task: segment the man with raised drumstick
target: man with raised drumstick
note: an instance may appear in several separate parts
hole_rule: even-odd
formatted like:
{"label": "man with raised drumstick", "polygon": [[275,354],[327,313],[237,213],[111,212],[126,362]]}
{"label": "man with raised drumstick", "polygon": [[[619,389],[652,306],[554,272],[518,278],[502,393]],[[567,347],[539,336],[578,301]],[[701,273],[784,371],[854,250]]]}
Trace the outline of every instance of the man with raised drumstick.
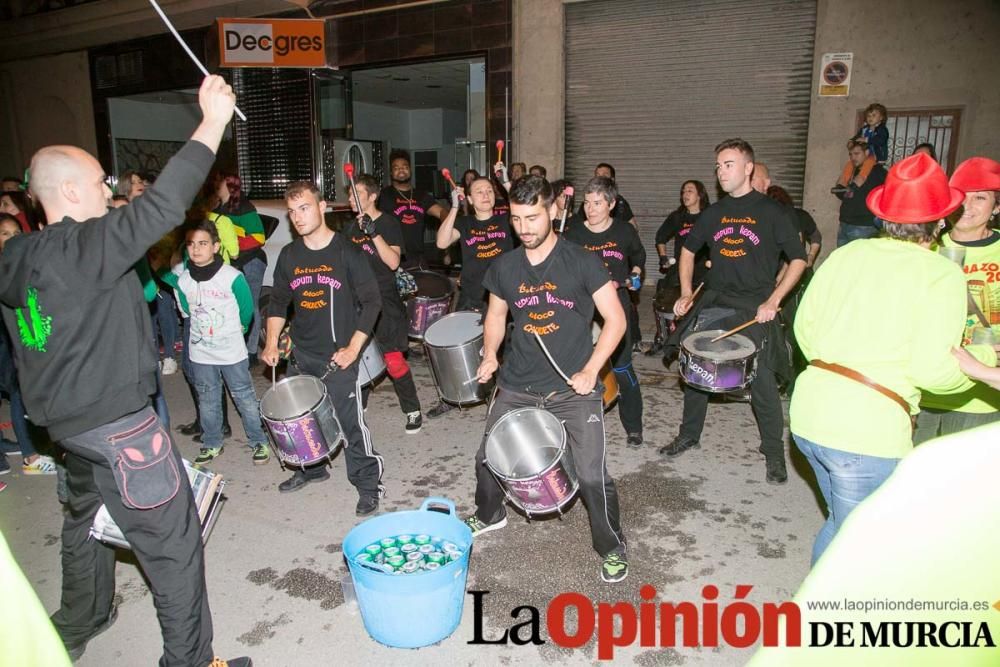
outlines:
{"label": "man with raised drumstick", "polygon": [[[511,223],[523,246],[501,256],[488,270],[483,284],[491,294],[485,319],[483,360],[477,372],[480,383],[488,382],[499,367],[497,353],[505,335],[508,312],[513,317],[513,328],[504,352],[504,365],[500,369],[497,394],[487,419],[486,434],[503,414],[518,408],[540,405],[564,422],[579,481],[580,493],[589,513],[593,547],[603,558],[601,577],[606,582],[621,582],[628,574],[625,541],[620,525],[617,489],[606,468],[606,448],[601,391],[595,391],[598,374],[626,331],[625,316],[614,287],[601,260],[579,246],[558,238],[552,231],[553,193],[547,180],[531,175],[515,182],[510,191]],[[476,457],[476,513],[466,520],[474,536],[504,527],[507,521],[503,505],[504,493],[485,465],[485,435]],[[605,323],[595,347],[591,345],[591,327],[595,306]]]}
{"label": "man with raised drumstick", "polygon": [[[748,320],[759,322],[742,332],[754,341],[757,350],[757,373],[750,386],[751,400],[761,439],[760,451],[766,458],[766,482],[779,485],[787,481],[784,453],[784,420],[776,374],[790,372],[783,333],[775,318],[783,300],[799,280],[805,268],[805,254],[790,210],[752,188],[751,177],[754,170],[753,148],[743,139],[730,139],[716,146],[716,172],[721,187],[728,195],[704,211],[687,237],[679,262],[681,296],[673,306],[676,317],[685,316],[692,307],[694,261],[696,252],[709,245],[712,269],[707,275],[705,293],[691,317],[686,331],[728,329]],[[679,434],[672,442],[658,451],[673,458],[689,449],[698,447],[710,395],[685,384],[683,419]],[[789,262],[787,270],[775,285],[783,252]]]}
{"label": "man with raised drumstick", "polygon": [[[278,340],[291,305],[295,318],[290,335],[294,346],[291,370],[320,377],[326,386],[346,438],[345,457],[347,477],[360,493],[355,514],[365,516],[377,511],[382,493],[383,458],[373,449],[371,435],[364,420],[357,361],[375,324],[381,305],[379,287],[369,264],[350,241],[328,227],[323,219],[326,204],[313,182],[301,181],[289,184],[285,195],[289,218],[300,237],[282,249],[276,264],[266,327],[266,344],[260,359],[269,366],[278,365]],[[330,479],[325,463],[296,471],[292,477],[279,485],[279,492],[295,492],[310,482]]]}

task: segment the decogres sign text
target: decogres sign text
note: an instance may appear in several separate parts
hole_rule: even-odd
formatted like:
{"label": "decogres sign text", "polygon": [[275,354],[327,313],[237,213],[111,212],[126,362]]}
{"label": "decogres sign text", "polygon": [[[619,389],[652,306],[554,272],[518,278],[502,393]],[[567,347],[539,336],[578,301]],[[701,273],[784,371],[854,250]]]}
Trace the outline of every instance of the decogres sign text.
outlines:
{"label": "decogres sign text", "polygon": [[218,19],[221,61],[220,65],[224,67],[325,67],[324,20],[298,19],[241,19]]}

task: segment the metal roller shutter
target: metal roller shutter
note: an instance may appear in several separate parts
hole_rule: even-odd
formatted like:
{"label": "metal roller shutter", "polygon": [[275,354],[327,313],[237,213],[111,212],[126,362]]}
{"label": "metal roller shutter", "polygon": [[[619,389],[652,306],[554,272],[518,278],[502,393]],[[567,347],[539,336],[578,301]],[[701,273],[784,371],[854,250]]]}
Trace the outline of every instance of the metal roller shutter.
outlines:
{"label": "metal roller shutter", "polygon": [[725,0],[619,0],[566,4],[566,173],[580,192],[599,161],[614,164],[620,188],[634,210],[648,256],[647,275],[658,276],[654,239],[656,230],[668,213],[678,207],[680,185],[689,178],[703,181],[713,202],[717,199],[713,148],[725,138],[741,137],[750,142],[759,160],[768,164],[773,182],[785,188],[800,205],[804,178],[816,17],[816,0],[758,0],[740,4]]}

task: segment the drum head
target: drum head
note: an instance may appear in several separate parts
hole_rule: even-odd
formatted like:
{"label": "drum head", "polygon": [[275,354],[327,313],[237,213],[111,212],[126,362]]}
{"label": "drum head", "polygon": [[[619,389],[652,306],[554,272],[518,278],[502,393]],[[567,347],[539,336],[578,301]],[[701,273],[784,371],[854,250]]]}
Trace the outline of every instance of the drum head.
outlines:
{"label": "drum head", "polygon": [[754,354],[756,350],[754,343],[748,338],[740,334],[735,334],[714,343],[709,341],[725,332],[724,330],[710,330],[692,333],[683,340],[682,347],[689,352],[700,357],[716,361],[727,361],[743,359]]}
{"label": "drum head", "polygon": [[445,276],[438,273],[427,271],[414,271],[412,274],[417,285],[417,296],[428,298],[437,298],[449,295],[452,291],[452,282]]}
{"label": "drum head", "polygon": [[318,378],[308,375],[300,375],[285,378],[266,391],[260,402],[260,412],[267,419],[279,421],[297,418],[310,412],[323,398],[326,392],[325,386]]}
{"label": "drum head", "polygon": [[520,408],[507,413],[495,423],[488,434],[486,448],[486,462],[498,476],[509,479],[529,479],[545,471],[561,458],[565,445],[565,430],[560,420],[546,410],[539,408]]}
{"label": "drum head", "polygon": [[453,347],[462,345],[478,337],[483,335],[482,314],[469,311],[463,311],[446,315],[430,325],[424,333],[424,343],[436,347]]}

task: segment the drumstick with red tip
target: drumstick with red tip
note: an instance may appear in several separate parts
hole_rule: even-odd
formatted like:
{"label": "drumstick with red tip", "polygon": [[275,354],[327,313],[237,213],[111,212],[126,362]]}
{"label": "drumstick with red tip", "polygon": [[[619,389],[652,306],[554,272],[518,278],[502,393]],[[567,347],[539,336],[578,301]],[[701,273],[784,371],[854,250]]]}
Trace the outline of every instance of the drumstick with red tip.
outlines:
{"label": "drumstick with red tip", "polygon": [[352,163],[348,163],[344,165],[344,172],[348,179],[350,186],[359,214],[363,212],[360,199],[356,187],[354,179],[354,167]]}
{"label": "drumstick with red tip", "polygon": [[[459,189],[458,188],[452,177],[449,169],[445,168],[441,169],[442,174],[448,182],[453,190]],[[460,192],[459,195],[459,200],[464,200],[465,198],[464,194]]]}
{"label": "drumstick with red tip", "polygon": [[498,155],[497,162],[502,162],[502,157],[503,151],[505,144],[504,140],[500,139],[496,141],[496,147],[498,151]]}
{"label": "drumstick with red tip", "polygon": [[562,193],[566,198],[564,202],[564,206],[561,218],[559,229],[560,234],[563,232],[567,216],[569,199],[574,195],[574,189],[571,185],[564,188]]}

